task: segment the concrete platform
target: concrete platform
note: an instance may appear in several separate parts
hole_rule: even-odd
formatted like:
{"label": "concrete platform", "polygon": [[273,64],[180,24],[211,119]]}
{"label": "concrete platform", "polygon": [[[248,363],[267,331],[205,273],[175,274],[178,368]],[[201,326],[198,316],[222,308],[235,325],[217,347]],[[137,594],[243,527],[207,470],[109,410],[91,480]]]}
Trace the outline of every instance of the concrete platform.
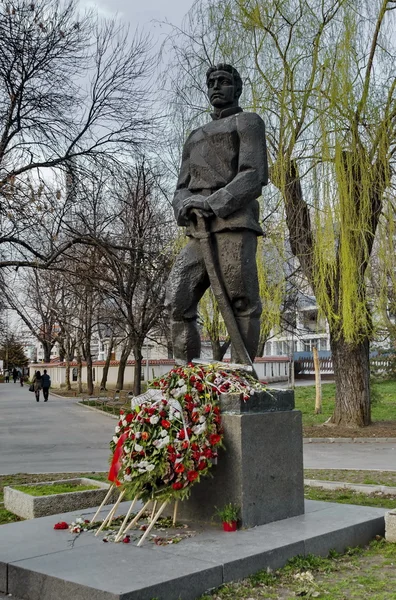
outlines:
{"label": "concrete platform", "polygon": [[[194,600],[206,591],[227,582],[242,578],[266,567],[279,568],[290,558],[298,554],[310,554],[327,555],[331,548],[341,552],[347,547],[365,544],[375,536],[384,534],[384,509],[320,502],[306,501],[306,514],[233,533],[224,533],[218,527],[197,529],[197,535],[175,545],[159,546],[147,542],[139,549],[133,544],[103,543],[102,539],[88,532],[77,536],[65,531],[55,531],[52,526],[59,520],[73,521],[77,515],[89,518],[94,510],[50,516],[0,527],[0,591],[25,600]],[[119,510],[125,512],[126,502]]]}

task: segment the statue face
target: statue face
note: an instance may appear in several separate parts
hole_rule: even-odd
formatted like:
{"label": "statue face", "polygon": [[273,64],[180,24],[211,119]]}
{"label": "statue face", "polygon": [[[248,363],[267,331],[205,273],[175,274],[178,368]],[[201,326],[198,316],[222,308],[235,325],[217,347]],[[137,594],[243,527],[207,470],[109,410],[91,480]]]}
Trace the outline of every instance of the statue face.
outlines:
{"label": "statue face", "polygon": [[215,71],[208,77],[208,94],[209,100],[213,107],[223,109],[234,105],[236,100],[235,95],[235,87],[232,74],[225,71]]}

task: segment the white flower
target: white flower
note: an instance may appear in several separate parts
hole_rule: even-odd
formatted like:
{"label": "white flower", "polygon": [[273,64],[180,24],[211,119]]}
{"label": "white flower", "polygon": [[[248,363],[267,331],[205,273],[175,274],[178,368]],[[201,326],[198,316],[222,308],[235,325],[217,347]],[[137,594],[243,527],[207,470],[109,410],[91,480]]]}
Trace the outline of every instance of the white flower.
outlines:
{"label": "white flower", "polygon": [[139,467],[137,468],[141,468],[146,469],[147,465],[149,464],[148,461],[143,461],[139,462],[137,466]]}
{"label": "white flower", "polygon": [[203,424],[195,425],[192,429],[192,431],[195,433],[193,434],[199,435],[205,431],[206,429],[206,423],[201,423]]}
{"label": "white flower", "polygon": [[205,423],[206,421],[206,417],[202,415],[199,419],[199,423]]}
{"label": "white flower", "polygon": [[153,424],[157,424],[159,421],[159,417],[156,415],[152,415],[150,418],[150,423]]}
{"label": "white flower", "polygon": [[125,427],[129,424],[127,422],[124,418],[122,421],[122,425]]}
{"label": "white flower", "polygon": [[141,436],[141,432],[136,432],[135,435],[135,439],[139,439]]}
{"label": "white flower", "polygon": [[178,380],[177,384],[180,388],[181,387],[185,385],[185,380],[182,378]]}
{"label": "white flower", "polygon": [[116,434],[120,432],[121,428],[117,425],[115,428],[115,432]]}
{"label": "white flower", "polygon": [[146,469],[144,468],[138,468],[138,472],[141,473],[145,473],[146,471]]}
{"label": "white flower", "polygon": [[160,436],[163,437],[167,436],[168,434],[167,435],[167,431],[166,429],[162,429],[160,433]]}
{"label": "white flower", "polygon": [[136,452],[139,452],[143,450],[143,446],[139,445],[140,444],[135,444],[135,447],[134,448]]}
{"label": "white flower", "polygon": [[124,481],[130,482],[132,479],[131,475],[124,475]]}
{"label": "white flower", "polygon": [[112,437],[114,443],[117,444],[119,438],[117,438],[119,437],[115,435],[114,437],[113,435],[113,439]]}
{"label": "white flower", "polygon": [[154,470],[155,469],[155,465],[151,464],[148,464],[146,468],[147,471],[150,472]]}
{"label": "white flower", "polygon": [[167,436],[162,439],[158,439],[153,442],[153,444],[157,449],[161,449],[168,445],[170,440],[169,436]]}

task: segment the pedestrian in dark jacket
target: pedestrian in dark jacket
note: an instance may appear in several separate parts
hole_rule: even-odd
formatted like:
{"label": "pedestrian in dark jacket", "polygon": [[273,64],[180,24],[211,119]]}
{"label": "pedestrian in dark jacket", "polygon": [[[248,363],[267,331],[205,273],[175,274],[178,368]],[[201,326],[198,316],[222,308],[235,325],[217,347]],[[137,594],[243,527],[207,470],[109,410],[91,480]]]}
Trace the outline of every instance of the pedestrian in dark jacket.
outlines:
{"label": "pedestrian in dark jacket", "polygon": [[45,368],[43,374],[41,377],[41,384],[43,392],[44,398],[44,402],[48,402],[49,389],[51,384],[51,380],[49,374],[48,376],[47,371]]}
{"label": "pedestrian in dark jacket", "polygon": [[39,402],[40,395],[40,391],[42,388],[42,377],[40,371],[36,371],[36,372],[33,378],[32,383],[34,387],[35,397],[36,395],[36,401]]}
{"label": "pedestrian in dark jacket", "polygon": [[12,372],[13,379],[14,383],[16,383],[18,376],[18,372],[16,368],[14,368]]}

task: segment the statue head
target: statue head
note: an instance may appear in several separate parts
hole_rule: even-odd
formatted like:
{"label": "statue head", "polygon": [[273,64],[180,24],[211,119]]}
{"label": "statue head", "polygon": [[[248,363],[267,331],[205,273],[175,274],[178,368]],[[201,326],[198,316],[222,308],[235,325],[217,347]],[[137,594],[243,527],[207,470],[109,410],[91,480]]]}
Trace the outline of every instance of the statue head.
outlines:
{"label": "statue head", "polygon": [[242,80],[238,72],[233,66],[224,63],[220,63],[209,68],[206,74],[206,80],[208,88],[208,94],[209,100],[213,107],[219,111],[234,106],[238,106],[238,101],[242,91]]}

